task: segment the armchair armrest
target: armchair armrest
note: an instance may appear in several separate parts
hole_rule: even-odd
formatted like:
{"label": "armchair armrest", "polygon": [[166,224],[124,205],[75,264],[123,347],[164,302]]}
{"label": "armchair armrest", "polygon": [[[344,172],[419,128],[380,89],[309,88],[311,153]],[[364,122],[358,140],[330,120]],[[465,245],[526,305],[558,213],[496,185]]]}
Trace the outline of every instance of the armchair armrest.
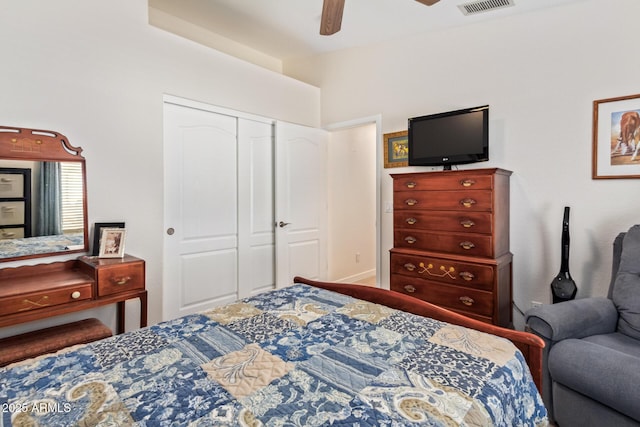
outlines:
{"label": "armchair armrest", "polygon": [[525,316],[525,321],[534,333],[552,342],[556,342],[569,338],[582,338],[588,336],[615,332],[617,326],[618,312],[611,300],[603,297],[593,297],[573,300],[551,305],[545,305],[528,310]]}

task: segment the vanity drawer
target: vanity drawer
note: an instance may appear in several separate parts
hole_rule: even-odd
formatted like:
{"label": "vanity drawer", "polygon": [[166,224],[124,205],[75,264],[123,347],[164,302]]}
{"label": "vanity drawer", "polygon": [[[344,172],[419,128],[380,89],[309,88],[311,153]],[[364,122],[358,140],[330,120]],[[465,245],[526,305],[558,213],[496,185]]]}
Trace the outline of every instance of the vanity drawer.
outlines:
{"label": "vanity drawer", "polygon": [[89,300],[93,298],[93,284],[90,282],[67,287],[57,288],[49,290],[22,294],[18,296],[3,298],[0,307],[0,316],[9,315],[56,305],[71,303],[75,301]]}
{"label": "vanity drawer", "polygon": [[394,193],[394,210],[435,210],[458,211],[478,211],[491,212],[493,207],[491,190],[485,190],[473,191],[467,190],[462,190],[458,191],[399,191]]}
{"label": "vanity drawer", "polygon": [[116,264],[106,267],[101,267],[96,270],[98,294],[100,296],[104,296],[136,289],[144,289],[145,285],[145,278],[144,261],[137,262]]}
{"label": "vanity drawer", "polygon": [[25,237],[24,231],[24,227],[20,227],[12,228],[14,227],[9,227],[7,228],[0,228],[0,240],[7,239],[16,239]]}
{"label": "vanity drawer", "polygon": [[481,290],[492,291],[495,273],[493,266],[424,256],[415,256],[396,253],[391,253],[391,274],[399,274],[415,278],[422,278]]}
{"label": "vanity drawer", "polygon": [[493,294],[489,292],[448,285],[418,278],[411,278],[398,275],[392,275],[390,289],[395,291],[418,298],[425,301],[461,312],[467,312],[482,316],[491,317],[493,314]]}
{"label": "vanity drawer", "polygon": [[476,233],[491,234],[492,230],[492,214],[487,212],[448,212],[426,211],[415,211],[399,210],[394,213],[394,228],[411,230],[415,229],[422,230],[446,231],[468,233]]}
{"label": "vanity drawer", "polygon": [[5,202],[0,202],[0,225],[17,225],[24,224],[25,220],[25,201],[7,201]]}

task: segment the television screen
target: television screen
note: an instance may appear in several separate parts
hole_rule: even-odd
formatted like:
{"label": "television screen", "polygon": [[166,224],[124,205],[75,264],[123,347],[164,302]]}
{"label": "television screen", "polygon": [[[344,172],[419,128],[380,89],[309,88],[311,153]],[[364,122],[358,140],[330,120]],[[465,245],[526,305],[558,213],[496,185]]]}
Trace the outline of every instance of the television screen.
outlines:
{"label": "television screen", "polygon": [[488,105],[412,118],[409,121],[408,128],[409,166],[436,166],[443,165],[446,169],[450,169],[450,165],[485,161],[489,160],[488,151]]}

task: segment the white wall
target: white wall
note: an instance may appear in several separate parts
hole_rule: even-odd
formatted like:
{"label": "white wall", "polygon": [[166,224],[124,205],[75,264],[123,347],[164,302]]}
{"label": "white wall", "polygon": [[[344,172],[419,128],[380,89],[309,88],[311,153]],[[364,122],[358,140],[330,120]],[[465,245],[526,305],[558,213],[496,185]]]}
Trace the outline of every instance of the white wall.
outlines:
{"label": "white wall", "polygon": [[[38,0],[3,1],[0,17],[0,43],[3,60],[0,69],[0,116],[4,125],[54,130],[67,136],[72,145],[82,147],[87,161],[89,223],[121,220],[127,223],[127,252],[147,260],[147,287],[149,291],[149,319],[152,324],[160,320],[162,288],[163,204],[162,94],[175,95],[256,114],[312,126],[319,125],[320,92],[317,88],[231,57],[148,25],[146,0],[57,0],[53,2]],[[98,316],[113,324],[113,309],[98,310]],[[14,266],[23,263],[3,263],[0,267]],[[3,336],[20,329],[0,331]],[[39,258],[31,263],[51,261]],[[92,313],[82,313],[75,317],[86,317]]]}
{"label": "white wall", "polygon": [[328,151],[328,200],[329,208],[328,227],[329,231],[328,242],[328,280],[352,282],[375,275],[376,263],[376,137],[376,123],[332,131]]}
{"label": "white wall", "polygon": [[[179,18],[175,14],[170,14],[160,9],[155,7],[159,1],[149,0],[149,22],[153,25],[202,44],[244,60],[279,73],[282,73],[282,61],[220,35]],[[170,4],[179,11],[181,7],[181,3],[175,2]]]}
{"label": "white wall", "polygon": [[[471,167],[500,167],[514,171],[511,181],[511,249],[514,254],[513,298],[523,310],[529,309],[531,300],[550,302],[550,282],[559,269],[561,224],[564,206],[571,206],[571,272],[579,288],[578,297],[605,295],[610,275],[611,243],[616,234],[639,222],[640,201],[637,180],[591,180],[592,126],[592,100],[640,93],[640,57],[637,53],[639,2],[635,0],[591,0],[532,13],[390,42],[284,63],[284,73],[321,87],[322,93],[322,122],[331,123],[382,113],[382,132],[387,133],[405,129],[408,117],[486,104],[491,106],[490,133],[491,161]],[[392,214],[382,213],[381,278],[388,282],[389,272],[388,251],[393,245]],[[390,169],[381,174],[381,204],[392,200]],[[515,314],[516,325],[521,327],[520,316]]]}

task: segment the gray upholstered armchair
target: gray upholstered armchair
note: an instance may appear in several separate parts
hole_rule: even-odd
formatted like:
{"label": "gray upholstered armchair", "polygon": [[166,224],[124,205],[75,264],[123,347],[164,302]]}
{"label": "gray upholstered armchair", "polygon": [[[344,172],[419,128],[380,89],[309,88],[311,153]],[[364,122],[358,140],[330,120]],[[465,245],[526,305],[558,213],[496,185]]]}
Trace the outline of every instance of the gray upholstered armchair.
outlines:
{"label": "gray upholstered armchair", "polygon": [[614,241],[612,278],[607,298],[601,297],[578,299],[551,305],[544,305],[527,311],[525,320],[531,331],[544,339],[547,346],[543,354],[543,397],[551,418],[561,427],[580,426],[640,426],[640,225],[635,225],[628,232],[619,234]]}

